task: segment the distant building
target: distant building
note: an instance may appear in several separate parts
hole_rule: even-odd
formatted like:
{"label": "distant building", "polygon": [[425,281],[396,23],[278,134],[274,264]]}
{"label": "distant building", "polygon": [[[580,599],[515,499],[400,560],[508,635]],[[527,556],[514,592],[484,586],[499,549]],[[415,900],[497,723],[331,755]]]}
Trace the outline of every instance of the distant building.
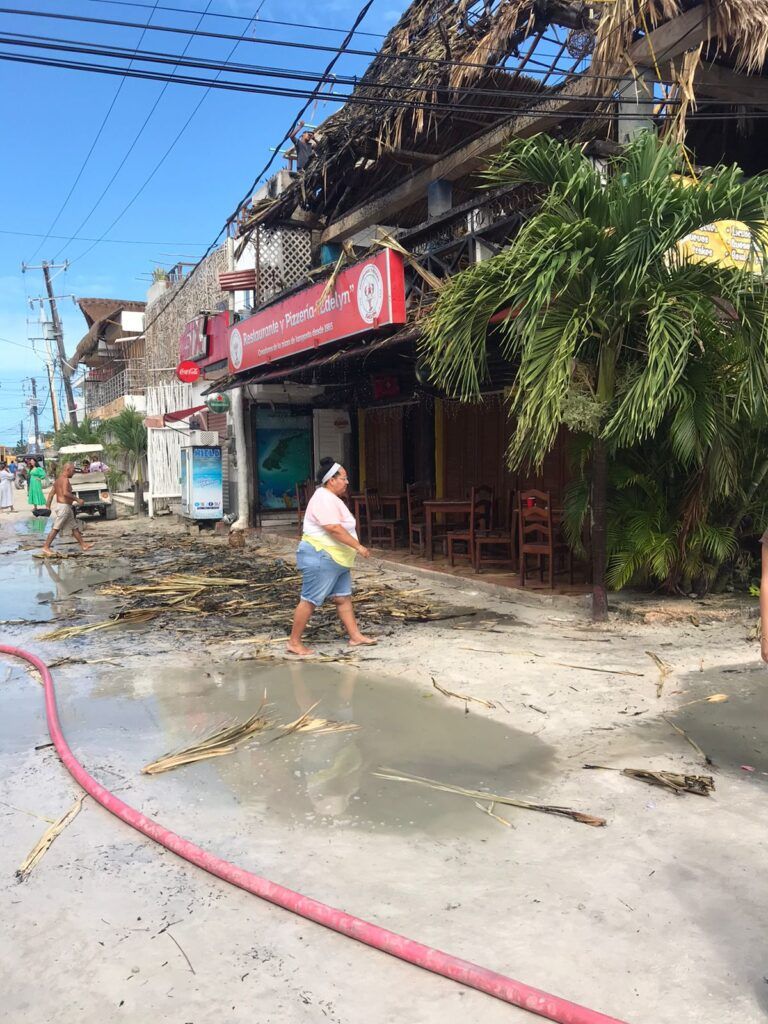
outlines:
{"label": "distant building", "polygon": [[125,408],[133,408],[144,413],[146,404],[146,360],[144,330],[145,302],[112,299],[82,298],[78,302],[89,329],[78,345],[73,358],[73,365],[82,367],[83,373],[73,382],[81,391],[81,409],[87,415],[97,419],[105,419],[115,415]]}

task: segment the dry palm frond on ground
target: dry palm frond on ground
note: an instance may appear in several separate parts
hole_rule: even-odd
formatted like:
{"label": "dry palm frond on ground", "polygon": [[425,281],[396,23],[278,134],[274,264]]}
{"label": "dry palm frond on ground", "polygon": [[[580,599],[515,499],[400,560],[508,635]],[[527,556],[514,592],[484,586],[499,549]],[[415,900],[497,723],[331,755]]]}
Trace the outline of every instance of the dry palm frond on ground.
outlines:
{"label": "dry palm frond on ground", "polygon": [[429,788],[470,798],[474,801],[484,801],[491,806],[499,804],[566,817],[581,823],[601,828],[607,824],[605,819],[561,806],[541,804],[507,796],[499,795],[485,791],[467,789],[387,768],[382,768],[372,774],[377,777],[387,780],[424,786]]}
{"label": "dry palm frond on ground", "polygon": [[21,881],[25,880],[50,847],[57,837],[78,814],[87,795],[83,793],[62,816],[49,827],[16,871],[16,877]]}
{"label": "dry palm frond on ground", "polygon": [[494,709],[499,705],[495,702],[476,697],[469,695],[456,693],[446,689],[439,685],[433,676],[432,681],[433,687],[445,696],[457,699],[463,701],[465,705],[465,712],[468,713],[468,702],[477,703],[488,709]]}
{"label": "dry palm frond on ground", "polygon": [[232,753],[239,746],[257,734],[271,727],[271,720],[262,715],[266,702],[266,694],[257,712],[244,721],[217,727],[215,731],[203,739],[189,746],[168,754],[142,768],[142,774],[159,774],[187,764]]}
{"label": "dry palm frond on ground", "polygon": [[280,727],[282,731],[273,739],[277,740],[298,732],[317,735],[358,730],[360,726],[350,722],[339,722],[311,716],[311,712],[319,705],[318,701],[303,714],[292,722]]}
{"label": "dry palm frond on ground", "polygon": [[667,771],[657,771],[628,768],[622,769],[606,766],[586,764],[583,768],[588,769],[616,771],[627,777],[667,789],[676,794],[689,793],[708,797],[715,788],[714,779],[710,776],[683,774]]}
{"label": "dry palm frond on ground", "polygon": [[361,726],[350,722],[339,722],[311,715],[320,702],[311,706],[307,711],[294,721],[284,725],[264,715],[267,697],[266,692],[257,712],[245,720],[218,726],[211,734],[192,744],[167,754],[142,768],[142,774],[159,774],[192,763],[233,753],[239,747],[257,735],[274,729],[279,731],[272,741],[296,734],[322,735],[357,730]]}

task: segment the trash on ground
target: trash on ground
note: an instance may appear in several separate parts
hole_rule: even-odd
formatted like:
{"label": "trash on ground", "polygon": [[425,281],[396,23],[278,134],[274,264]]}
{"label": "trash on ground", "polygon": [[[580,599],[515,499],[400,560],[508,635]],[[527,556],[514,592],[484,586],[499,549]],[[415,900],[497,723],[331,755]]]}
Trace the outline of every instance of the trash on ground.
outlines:
{"label": "trash on ground", "polygon": [[730,697],[726,694],[719,693],[710,695],[710,696],[686,702],[680,705],[679,708],[687,707],[699,703],[716,703],[727,702]]}
{"label": "trash on ground", "polygon": [[277,740],[297,732],[303,732],[318,735],[341,732],[353,731],[361,728],[358,724],[350,722],[339,722],[317,717],[312,717],[311,712],[317,707],[320,702],[316,702],[302,715],[291,723],[281,727],[280,734],[272,739]]}
{"label": "trash on ground", "polygon": [[603,674],[607,674],[640,677],[644,677],[644,673],[625,669],[609,669],[590,666],[573,664],[553,661],[548,663],[561,667],[565,667],[575,669],[582,671],[590,671]]}
{"label": "trash on ground", "polygon": [[475,806],[480,810],[494,819],[507,827],[514,829],[517,827],[507,819],[500,816],[494,813],[495,801],[493,801],[488,805],[475,801]]}
{"label": "trash on ground", "polygon": [[684,730],[664,716],[662,716],[662,720],[666,722],[673,730],[683,737],[702,758],[707,765],[716,768],[715,762],[708,756],[694,739]]}
{"label": "trash on ground", "polygon": [[[121,626],[139,625],[156,619],[157,628],[180,631],[185,629],[186,615],[196,615],[198,629],[203,622],[208,638],[232,638],[232,619],[246,616],[258,618],[258,631],[284,636],[299,594],[301,577],[294,566],[285,560],[263,555],[244,564],[242,556],[225,549],[217,551],[215,566],[210,566],[210,553],[193,549],[181,538],[167,538],[164,553],[170,556],[158,567],[157,551],[128,544],[121,551],[121,556],[130,560],[133,577],[129,582],[108,583],[98,589],[101,595],[121,599],[121,609],[105,621],[64,627],[39,636],[40,640],[59,641]],[[362,576],[354,598],[357,616],[366,628],[388,621],[415,622],[438,621],[456,615],[452,610],[435,608],[414,588],[401,589],[380,579]],[[313,618],[307,635],[310,642],[338,642],[341,634],[333,606],[320,608]]]}

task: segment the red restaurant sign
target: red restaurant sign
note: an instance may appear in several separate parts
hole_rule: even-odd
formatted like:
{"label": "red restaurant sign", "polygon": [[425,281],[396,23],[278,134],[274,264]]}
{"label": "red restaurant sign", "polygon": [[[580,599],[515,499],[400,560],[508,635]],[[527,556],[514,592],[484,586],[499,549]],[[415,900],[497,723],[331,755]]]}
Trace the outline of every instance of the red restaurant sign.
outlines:
{"label": "red restaurant sign", "polygon": [[186,325],[179,340],[179,361],[196,360],[207,355],[206,316],[199,316]]}
{"label": "red restaurant sign", "polygon": [[339,274],[334,290],[323,299],[326,283],[321,282],[263,310],[233,327],[229,334],[229,371],[237,372],[291,356],[323,345],[367,332],[380,326],[405,323],[405,283],[402,257],[388,249],[367,260],[351,266]]}

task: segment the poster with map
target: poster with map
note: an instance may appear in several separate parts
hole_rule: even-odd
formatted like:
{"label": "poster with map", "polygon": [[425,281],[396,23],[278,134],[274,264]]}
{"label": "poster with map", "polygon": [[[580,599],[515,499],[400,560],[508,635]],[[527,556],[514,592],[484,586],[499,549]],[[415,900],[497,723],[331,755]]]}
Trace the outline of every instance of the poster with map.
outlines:
{"label": "poster with map", "polygon": [[297,483],[304,483],[312,474],[312,421],[310,416],[298,416],[285,412],[270,412],[259,410],[257,416],[256,441],[257,445],[259,505],[263,509],[295,509],[295,487]]}

